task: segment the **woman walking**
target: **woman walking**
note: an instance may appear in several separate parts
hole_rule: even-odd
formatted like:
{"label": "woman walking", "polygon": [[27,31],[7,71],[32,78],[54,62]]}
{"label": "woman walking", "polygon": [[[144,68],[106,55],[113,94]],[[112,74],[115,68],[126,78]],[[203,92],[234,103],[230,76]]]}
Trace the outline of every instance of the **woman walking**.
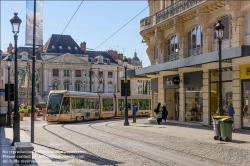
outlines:
{"label": "woman walking", "polygon": [[156,114],[158,124],[160,125],[162,120],[162,114],[161,103],[158,103],[156,110],[157,108],[157,116]]}
{"label": "woman walking", "polygon": [[168,112],[166,107],[166,103],[164,103],[162,109],[162,119],[165,120],[165,124],[166,123],[166,119],[167,119]]}

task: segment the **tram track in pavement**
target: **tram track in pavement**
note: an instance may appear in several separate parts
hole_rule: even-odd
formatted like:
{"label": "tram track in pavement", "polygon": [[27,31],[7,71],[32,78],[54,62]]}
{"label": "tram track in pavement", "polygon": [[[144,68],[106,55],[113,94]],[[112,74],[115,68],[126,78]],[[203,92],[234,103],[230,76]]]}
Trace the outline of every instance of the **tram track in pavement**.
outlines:
{"label": "tram track in pavement", "polygon": [[[78,149],[79,149],[88,153],[91,155],[91,159],[89,155],[88,158],[91,160],[95,159],[101,162],[99,165],[104,165],[115,166],[115,163],[110,161],[110,160],[102,158],[90,151],[85,148],[82,147],[76,144],[53,132],[46,128],[47,125],[43,126],[43,129],[48,132],[59,138],[64,141]],[[64,125],[60,126],[63,128]]]}
{"label": "tram track in pavement", "polygon": [[[136,138],[131,138],[127,136],[117,134],[106,131],[104,131],[100,129],[96,128],[92,126],[94,124],[90,124],[89,127],[95,130],[103,132],[103,133],[112,135],[124,138],[131,140],[136,141],[140,143],[148,144],[153,146],[156,147],[162,148],[170,150],[183,154],[190,156],[192,156],[197,158],[201,158],[205,160],[213,162],[213,163],[222,164],[222,165],[225,164],[224,162],[217,160],[205,157],[199,155],[193,154],[179,150],[172,148],[168,147],[164,147],[160,145],[149,142],[144,141],[135,139]],[[108,125],[111,124],[118,123],[116,122],[109,122],[111,123],[106,123],[105,126],[115,130],[121,131],[118,129],[114,128]],[[134,133],[138,135],[138,132],[132,132]],[[127,131],[130,133],[131,133],[131,130]],[[150,133],[155,134],[157,133],[150,132]],[[230,164],[232,165],[230,166],[236,166],[234,165]]]}
{"label": "tram track in pavement", "polygon": [[87,137],[92,139],[103,143],[109,145],[118,149],[124,150],[125,151],[139,156],[143,158],[147,159],[151,161],[153,161],[161,165],[167,166],[166,165],[166,163],[164,162],[159,161],[155,159],[154,158],[149,156],[150,155],[146,156],[145,154],[142,155],[141,153],[132,151],[128,149],[118,145],[105,141],[102,140],[98,138],[95,138],[95,137],[84,134],[77,131],[75,131],[71,129],[65,127],[65,124],[61,126],[63,128],[74,133]]}

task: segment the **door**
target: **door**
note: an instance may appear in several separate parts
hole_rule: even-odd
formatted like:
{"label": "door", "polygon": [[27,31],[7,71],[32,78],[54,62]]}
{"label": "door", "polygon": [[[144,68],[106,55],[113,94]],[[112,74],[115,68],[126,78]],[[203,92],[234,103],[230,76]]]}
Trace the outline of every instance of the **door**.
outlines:
{"label": "door", "polygon": [[242,86],[242,96],[243,94],[242,99],[243,99],[242,102],[242,118],[243,128],[249,128],[250,130],[250,110],[248,104],[249,106],[250,94],[250,80],[246,81],[243,81]]}
{"label": "door", "polygon": [[175,98],[174,100],[175,96],[174,97],[175,93],[175,89],[167,89],[165,92],[165,101],[168,112],[168,116],[167,119],[171,120],[175,120],[175,106],[174,102]]}

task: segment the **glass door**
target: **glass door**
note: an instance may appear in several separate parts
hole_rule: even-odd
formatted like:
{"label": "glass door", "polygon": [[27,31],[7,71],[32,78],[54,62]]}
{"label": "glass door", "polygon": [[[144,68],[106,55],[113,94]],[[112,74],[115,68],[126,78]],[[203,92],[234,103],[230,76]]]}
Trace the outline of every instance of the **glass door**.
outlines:
{"label": "glass door", "polygon": [[250,110],[248,106],[250,98],[250,81],[244,81],[242,85],[243,85],[242,88],[242,96],[243,94],[242,98],[243,96],[242,100],[243,98],[242,105],[243,103],[242,108],[243,108],[242,117],[243,127],[246,128],[250,128]]}

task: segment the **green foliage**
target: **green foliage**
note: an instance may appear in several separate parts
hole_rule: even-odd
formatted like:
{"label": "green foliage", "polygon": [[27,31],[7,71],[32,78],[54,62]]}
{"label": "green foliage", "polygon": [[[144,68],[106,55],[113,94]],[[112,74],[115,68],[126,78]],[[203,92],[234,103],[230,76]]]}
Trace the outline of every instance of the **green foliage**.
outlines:
{"label": "green foliage", "polygon": [[[28,113],[31,113],[31,106],[27,106]],[[38,113],[39,109],[35,107],[34,110],[35,113]]]}
{"label": "green foliage", "polygon": [[26,113],[28,111],[26,109],[22,108],[20,108],[19,111],[19,113]]}

